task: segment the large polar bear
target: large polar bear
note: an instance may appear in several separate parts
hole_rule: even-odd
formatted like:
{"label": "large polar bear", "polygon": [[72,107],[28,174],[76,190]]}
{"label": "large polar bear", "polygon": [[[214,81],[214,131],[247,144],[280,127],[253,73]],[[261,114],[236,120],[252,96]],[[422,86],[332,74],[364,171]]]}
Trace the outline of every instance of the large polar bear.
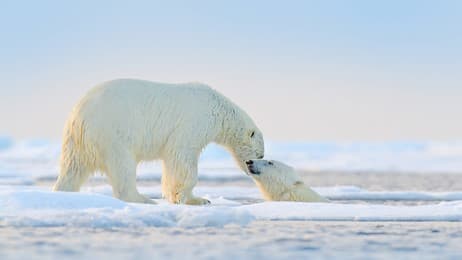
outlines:
{"label": "large polar bear", "polygon": [[262,134],[248,115],[228,99],[206,85],[196,83],[174,84],[158,83],[133,79],[120,79],[103,83],[89,91],[74,108],[65,126],[60,164],[60,174],[53,189],[57,191],[78,191],[90,174],[99,171],[106,174],[113,189],[114,196],[128,202],[155,203],[137,191],[136,184],[136,169],[139,162],[159,159],[163,162],[162,185],[163,196],[171,202],[197,205],[210,203],[205,199],[193,196],[192,190],[197,182],[198,160],[201,152],[207,144],[214,142],[223,146],[229,150],[242,170],[247,171],[245,160],[264,157],[264,143]]}
{"label": "large polar bear", "polygon": [[300,177],[298,176],[293,168],[279,161],[257,160],[248,160],[246,162],[250,176],[253,178],[266,200],[275,201],[287,201],[310,202],[328,202],[328,200],[324,198],[305,185]]}

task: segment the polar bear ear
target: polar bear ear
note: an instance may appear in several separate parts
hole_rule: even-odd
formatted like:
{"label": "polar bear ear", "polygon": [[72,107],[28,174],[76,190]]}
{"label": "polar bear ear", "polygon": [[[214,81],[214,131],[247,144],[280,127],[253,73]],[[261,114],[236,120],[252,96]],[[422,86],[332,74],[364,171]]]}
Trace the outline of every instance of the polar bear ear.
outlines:
{"label": "polar bear ear", "polygon": [[296,186],[304,185],[304,182],[302,181],[297,181],[293,184]]}

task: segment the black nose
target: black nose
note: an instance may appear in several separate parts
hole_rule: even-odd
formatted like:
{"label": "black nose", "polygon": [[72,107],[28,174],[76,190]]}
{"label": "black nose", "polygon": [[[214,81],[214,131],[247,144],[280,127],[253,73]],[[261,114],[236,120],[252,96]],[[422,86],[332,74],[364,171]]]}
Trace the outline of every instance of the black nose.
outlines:
{"label": "black nose", "polygon": [[247,160],[245,163],[248,165],[252,165],[253,163],[253,161],[251,160]]}

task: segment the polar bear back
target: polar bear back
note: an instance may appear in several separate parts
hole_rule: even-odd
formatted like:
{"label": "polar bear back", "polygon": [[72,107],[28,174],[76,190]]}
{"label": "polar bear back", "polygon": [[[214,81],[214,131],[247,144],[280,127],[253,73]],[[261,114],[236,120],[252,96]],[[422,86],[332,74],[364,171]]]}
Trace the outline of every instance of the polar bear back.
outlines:
{"label": "polar bear back", "polygon": [[221,95],[207,86],[199,83],[172,84],[160,83],[131,79],[122,79],[105,82],[92,89],[75,107],[68,123],[82,122],[85,126],[86,139],[96,144],[101,143],[100,147],[111,149],[119,143],[125,146],[135,153],[139,160],[150,160],[158,158],[162,153],[162,149],[188,145],[192,138],[195,146],[204,146],[216,135],[220,112],[229,101]]}

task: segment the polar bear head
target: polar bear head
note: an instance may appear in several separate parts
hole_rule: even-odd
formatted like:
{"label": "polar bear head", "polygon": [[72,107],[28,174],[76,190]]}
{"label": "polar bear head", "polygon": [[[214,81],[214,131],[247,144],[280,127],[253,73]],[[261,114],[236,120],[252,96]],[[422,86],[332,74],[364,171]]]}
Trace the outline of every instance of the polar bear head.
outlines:
{"label": "polar bear head", "polygon": [[266,200],[283,201],[315,202],[330,202],[328,200],[306,186],[293,168],[281,162],[264,160],[248,160],[246,163],[249,175],[253,178]]}
{"label": "polar bear head", "polygon": [[304,186],[302,179],[298,175],[293,168],[279,161],[259,160],[248,160],[246,163],[249,174],[254,180],[266,199],[271,200],[281,200],[287,194],[300,187]]}
{"label": "polar bear head", "polygon": [[254,180],[266,200],[287,201],[312,202],[329,202],[329,200],[321,196],[305,185],[302,180],[293,168],[281,162],[276,161],[258,160],[250,160],[246,162],[249,174]]}
{"label": "polar bear head", "polygon": [[233,156],[235,160],[241,169],[247,172],[247,168],[245,162],[252,159],[260,159],[264,157],[264,142],[263,135],[250,118],[244,115],[243,120],[238,121],[234,129],[228,132],[227,140],[227,147]]}

